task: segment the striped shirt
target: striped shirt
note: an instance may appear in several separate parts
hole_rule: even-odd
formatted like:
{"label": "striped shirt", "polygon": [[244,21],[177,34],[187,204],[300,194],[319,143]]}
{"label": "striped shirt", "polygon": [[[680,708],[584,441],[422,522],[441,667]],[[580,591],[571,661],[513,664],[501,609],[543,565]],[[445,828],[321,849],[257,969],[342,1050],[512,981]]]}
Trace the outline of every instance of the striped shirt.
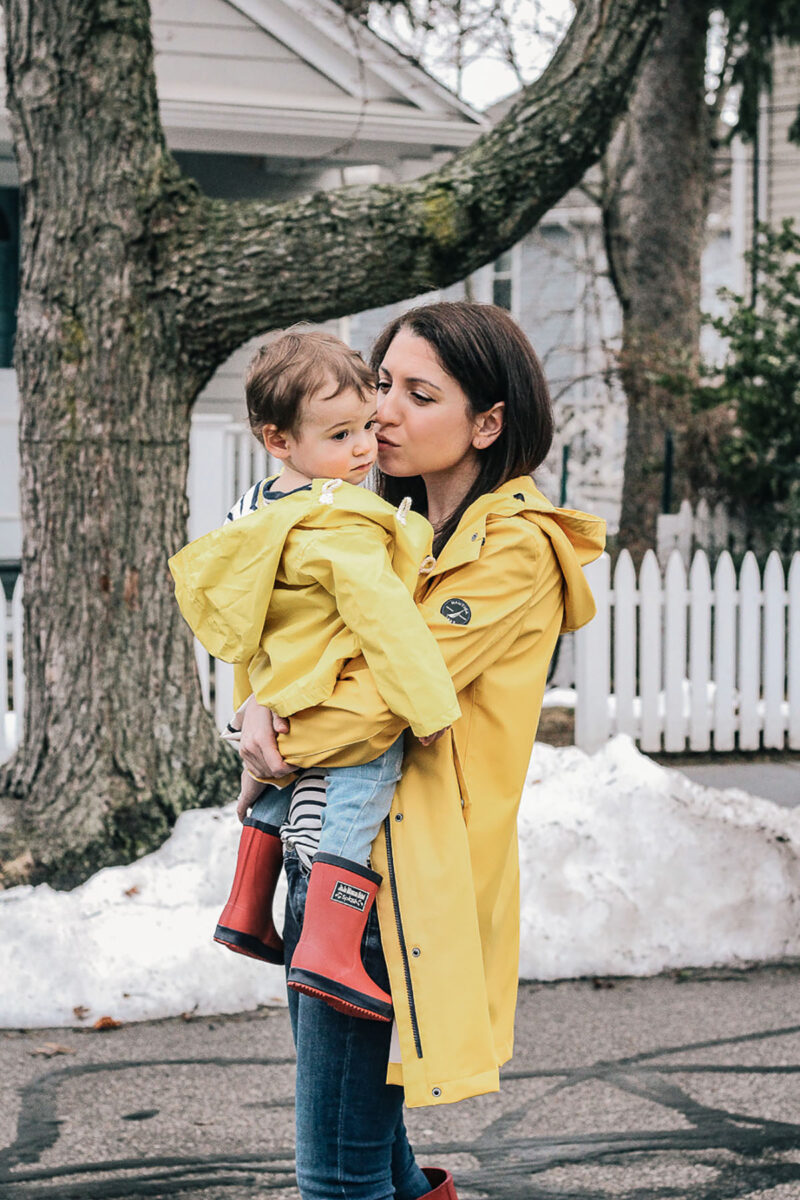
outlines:
{"label": "striped shirt", "polygon": [[[284,844],[294,847],[301,862],[309,869],[318,847],[321,833],[323,811],[326,803],[326,773],[320,768],[310,768],[299,773],[293,785],[287,816],[281,827],[280,834]],[[288,492],[277,492],[268,480],[261,480],[252,486],[233,506],[225,518],[226,524],[254,511],[260,506],[280,499],[297,491],[310,490],[312,485],[305,485]]]}
{"label": "striped shirt", "polygon": [[288,492],[282,492],[274,490],[274,484],[277,480],[264,479],[251,486],[226,515],[225,524],[255,511],[259,506],[285,497],[300,491],[310,491],[312,484],[303,485]]}

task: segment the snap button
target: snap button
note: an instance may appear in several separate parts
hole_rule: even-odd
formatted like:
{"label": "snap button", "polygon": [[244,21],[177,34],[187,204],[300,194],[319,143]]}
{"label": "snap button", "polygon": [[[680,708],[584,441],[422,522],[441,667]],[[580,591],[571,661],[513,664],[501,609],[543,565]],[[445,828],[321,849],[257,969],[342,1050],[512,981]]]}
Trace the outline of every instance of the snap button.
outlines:
{"label": "snap button", "polygon": [[439,1098],[442,1093],[441,1089],[438,1087],[434,1087],[432,1090],[432,1096],[435,1098]]}
{"label": "snap button", "polygon": [[524,502],[525,498],[524,494],[522,493],[516,493],[515,495],[514,493],[514,498],[519,500],[520,501]]}
{"label": "snap button", "polygon": [[397,813],[395,816],[395,821],[400,822],[404,819],[404,815],[401,813]]}
{"label": "snap button", "polygon": [[473,542],[477,540],[478,536],[479,536],[478,533],[473,533],[471,540],[473,541]]}
{"label": "snap button", "polygon": [[420,947],[413,947],[411,952],[412,956],[416,958],[420,957],[421,953]]}

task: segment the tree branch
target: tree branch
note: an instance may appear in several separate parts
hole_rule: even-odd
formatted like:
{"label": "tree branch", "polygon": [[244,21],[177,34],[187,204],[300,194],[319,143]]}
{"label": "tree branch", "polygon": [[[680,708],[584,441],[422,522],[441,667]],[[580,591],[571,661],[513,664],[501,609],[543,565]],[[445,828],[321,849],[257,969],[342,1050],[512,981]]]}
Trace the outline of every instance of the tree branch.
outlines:
{"label": "tree branch", "polygon": [[438,170],[404,185],[376,185],[321,192],[284,204],[215,201],[202,196],[186,201],[163,242],[163,282],[181,300],[183,336],[188,354],[212,368],[249,337],[302,317],[317,321],[386,304],[456,282],[515,243],[575,184],[601,155],[624,103],[640,58],[661,16],[661,0],[586,0],[546,72],[523,92],[500,123]]}

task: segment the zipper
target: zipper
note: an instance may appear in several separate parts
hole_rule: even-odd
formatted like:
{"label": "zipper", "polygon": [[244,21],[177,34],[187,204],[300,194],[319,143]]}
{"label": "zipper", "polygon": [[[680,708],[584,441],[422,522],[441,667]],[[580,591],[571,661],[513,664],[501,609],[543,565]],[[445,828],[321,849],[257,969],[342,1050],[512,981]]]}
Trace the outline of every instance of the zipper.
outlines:
{"label": "zipper", "polygon": [[391,838],[390,817],[384,819],[384,827],[387,855],[388,873],[396,926],[403,964],[405,983],[410,1013],[412,1029],[417,1057],[421,1059],[423,1054],[420,1034],[414,998],[407,947],[404,936],[394,866],[393,850]]}

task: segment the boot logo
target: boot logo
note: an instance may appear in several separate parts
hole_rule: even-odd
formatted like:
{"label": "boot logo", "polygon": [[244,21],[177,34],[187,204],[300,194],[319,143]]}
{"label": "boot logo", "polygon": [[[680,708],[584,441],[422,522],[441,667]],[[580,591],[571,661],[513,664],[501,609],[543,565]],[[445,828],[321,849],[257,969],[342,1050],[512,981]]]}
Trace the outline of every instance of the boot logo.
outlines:
{"label": "boot logo", "polygon": [[363,912],[369,898],[369,892],[339,880],[336,884],[331,895],[331,900]]}

